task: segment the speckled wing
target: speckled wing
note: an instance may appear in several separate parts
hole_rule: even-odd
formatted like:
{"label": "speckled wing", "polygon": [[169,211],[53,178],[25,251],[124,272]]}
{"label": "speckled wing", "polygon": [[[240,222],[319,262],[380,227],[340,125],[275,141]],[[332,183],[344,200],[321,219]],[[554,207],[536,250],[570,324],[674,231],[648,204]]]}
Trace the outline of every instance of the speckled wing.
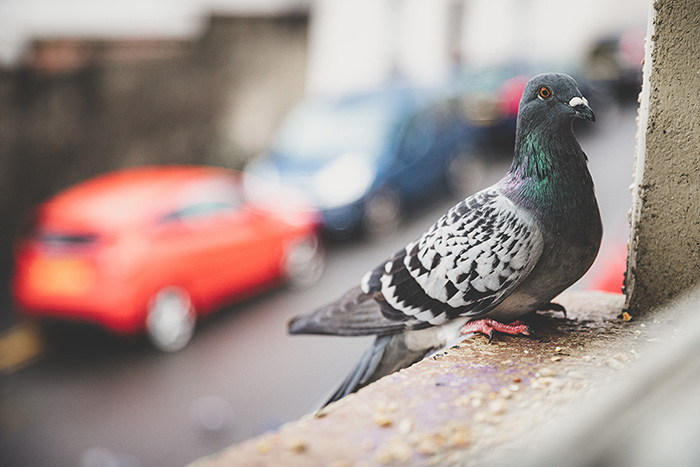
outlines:
{"label": "speckled wing", "polygon": [[453,207],[418,240],[411,243],[364,277],[361,286],[363,291],[377,300],[385,317],[403,322],[409,329],[441,324],[459,316],[479,317],[487,313],[507,297],[532,270],[543,251],[543,238],[533,216],[516,206],[495,187],[480,192]]}

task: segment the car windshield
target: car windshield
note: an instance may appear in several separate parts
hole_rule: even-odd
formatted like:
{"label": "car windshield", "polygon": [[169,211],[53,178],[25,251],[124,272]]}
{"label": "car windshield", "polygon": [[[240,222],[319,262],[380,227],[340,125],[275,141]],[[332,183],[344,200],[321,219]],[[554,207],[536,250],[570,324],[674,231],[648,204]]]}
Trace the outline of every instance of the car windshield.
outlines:
{"label": "car windshield", "polygon": [[303,161],[325,161],[346,152],[355,152],[376,153],[388,136],[393,127],[396,110],[393,102],[382,99],[373,100],[367,99],[357,99],[355,100],[327,101],[309,101],[299,106],[292,112],[278,135],[275,146],[275,152],[282,157]]}

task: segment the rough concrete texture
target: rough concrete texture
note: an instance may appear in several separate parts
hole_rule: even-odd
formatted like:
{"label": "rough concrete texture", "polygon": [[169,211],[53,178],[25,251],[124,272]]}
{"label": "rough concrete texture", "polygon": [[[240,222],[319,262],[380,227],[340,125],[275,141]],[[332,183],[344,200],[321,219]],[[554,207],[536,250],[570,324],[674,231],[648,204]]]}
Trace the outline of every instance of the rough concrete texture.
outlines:
{"label": "rough concrete texture", "polygon": [[654,0],[650,20],[644,79],[639,119],[636,179],[633,189],[632,225],[627,280],[627,308],[635,312],[652,309],[700,282],[700,113],[697,108],[700,90],[700,3],[696,0]]}
{"label": "rough concrete texture", "polygon": [[529,443],[541,436],[541,428],[566,419],[566,414],[582,407],[581,403],[613,383],[647,347],[657,340],[657,330],[668,326],[654,317],[634,319],[622,314],[623,295],[570,291],[556,300],[568,309],[568,318],[558,314],[544,314],[528,317],[527,321],[536,333],[534,337],[497,336],[490,345],[482,335],[471,337],[408,368],[385,378],[326,408],[319,414],[285,425],[279,430],[250,440],[192,464],[197,467],[214,467],[234,465],[320,465],[348,466],[355,465],[509,465],[530,449]]}
{"label": "rough concrete texture", "polygon": [[[700,400],[697,396],[700,389],[700,318],[697,305],[700,301],[700,287],[695,287],[646,317],[634,319],[632,328],[640,331],[634,342],[627,344],[639,359],[624,371],[618,372],[602,390],[590,393],[583,403],[575,404],[575,410],[567,412],[543,429],[518,458],[518,467],[538,467],[555,466],[580,467],[601,466],[638,467],[683,466],[694,467],[700,465],[700,424]],[[622,334],[620,344],[627,340]]]}

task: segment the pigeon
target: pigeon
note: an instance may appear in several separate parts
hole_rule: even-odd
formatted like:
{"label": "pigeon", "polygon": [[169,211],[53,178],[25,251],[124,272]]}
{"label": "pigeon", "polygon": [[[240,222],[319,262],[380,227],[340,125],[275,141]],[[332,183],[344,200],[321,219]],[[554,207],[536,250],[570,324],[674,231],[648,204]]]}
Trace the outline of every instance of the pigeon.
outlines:
{"label": "pigeon", "polygon": [[420,237],[368,272],[359,283],[337,300],[289,321],[289,333],[350,336],[375,335],[375,340],[346,379],[325,404],[331,403],[384,376],[409,366],[467,333],[484,333],[491,340],[496,332],[514,335],[530,335],[533,331],[519,318],[538,310],[566,310],[551,300],[577,281],[589,269],[598,253],[602,234],[602,225],[592,179],[587,167],[588,160],[574,135],[573,124],[575,119],[595,121],[595,116],[573,78],[565,74],[545,73],[533,77],[525,87],[518,110],[514,158],[507,174],[494,185],[472,195],[451,208]]}

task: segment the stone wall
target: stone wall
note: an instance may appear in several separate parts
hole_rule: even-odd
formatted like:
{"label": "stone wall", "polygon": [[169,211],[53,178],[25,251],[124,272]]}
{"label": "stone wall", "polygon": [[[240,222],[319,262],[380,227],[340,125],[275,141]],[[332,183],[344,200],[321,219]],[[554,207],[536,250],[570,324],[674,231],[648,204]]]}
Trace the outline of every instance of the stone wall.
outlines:
{"label": "stone wall", "polygon": [[696,106],[700,93],[700,3],[694,0],[655,0],[652,4],[640,110],[635,183],[633,190],[632,225],[627,277],[627,307],[634,311],[651,308],[700,283],[700,114]]}

